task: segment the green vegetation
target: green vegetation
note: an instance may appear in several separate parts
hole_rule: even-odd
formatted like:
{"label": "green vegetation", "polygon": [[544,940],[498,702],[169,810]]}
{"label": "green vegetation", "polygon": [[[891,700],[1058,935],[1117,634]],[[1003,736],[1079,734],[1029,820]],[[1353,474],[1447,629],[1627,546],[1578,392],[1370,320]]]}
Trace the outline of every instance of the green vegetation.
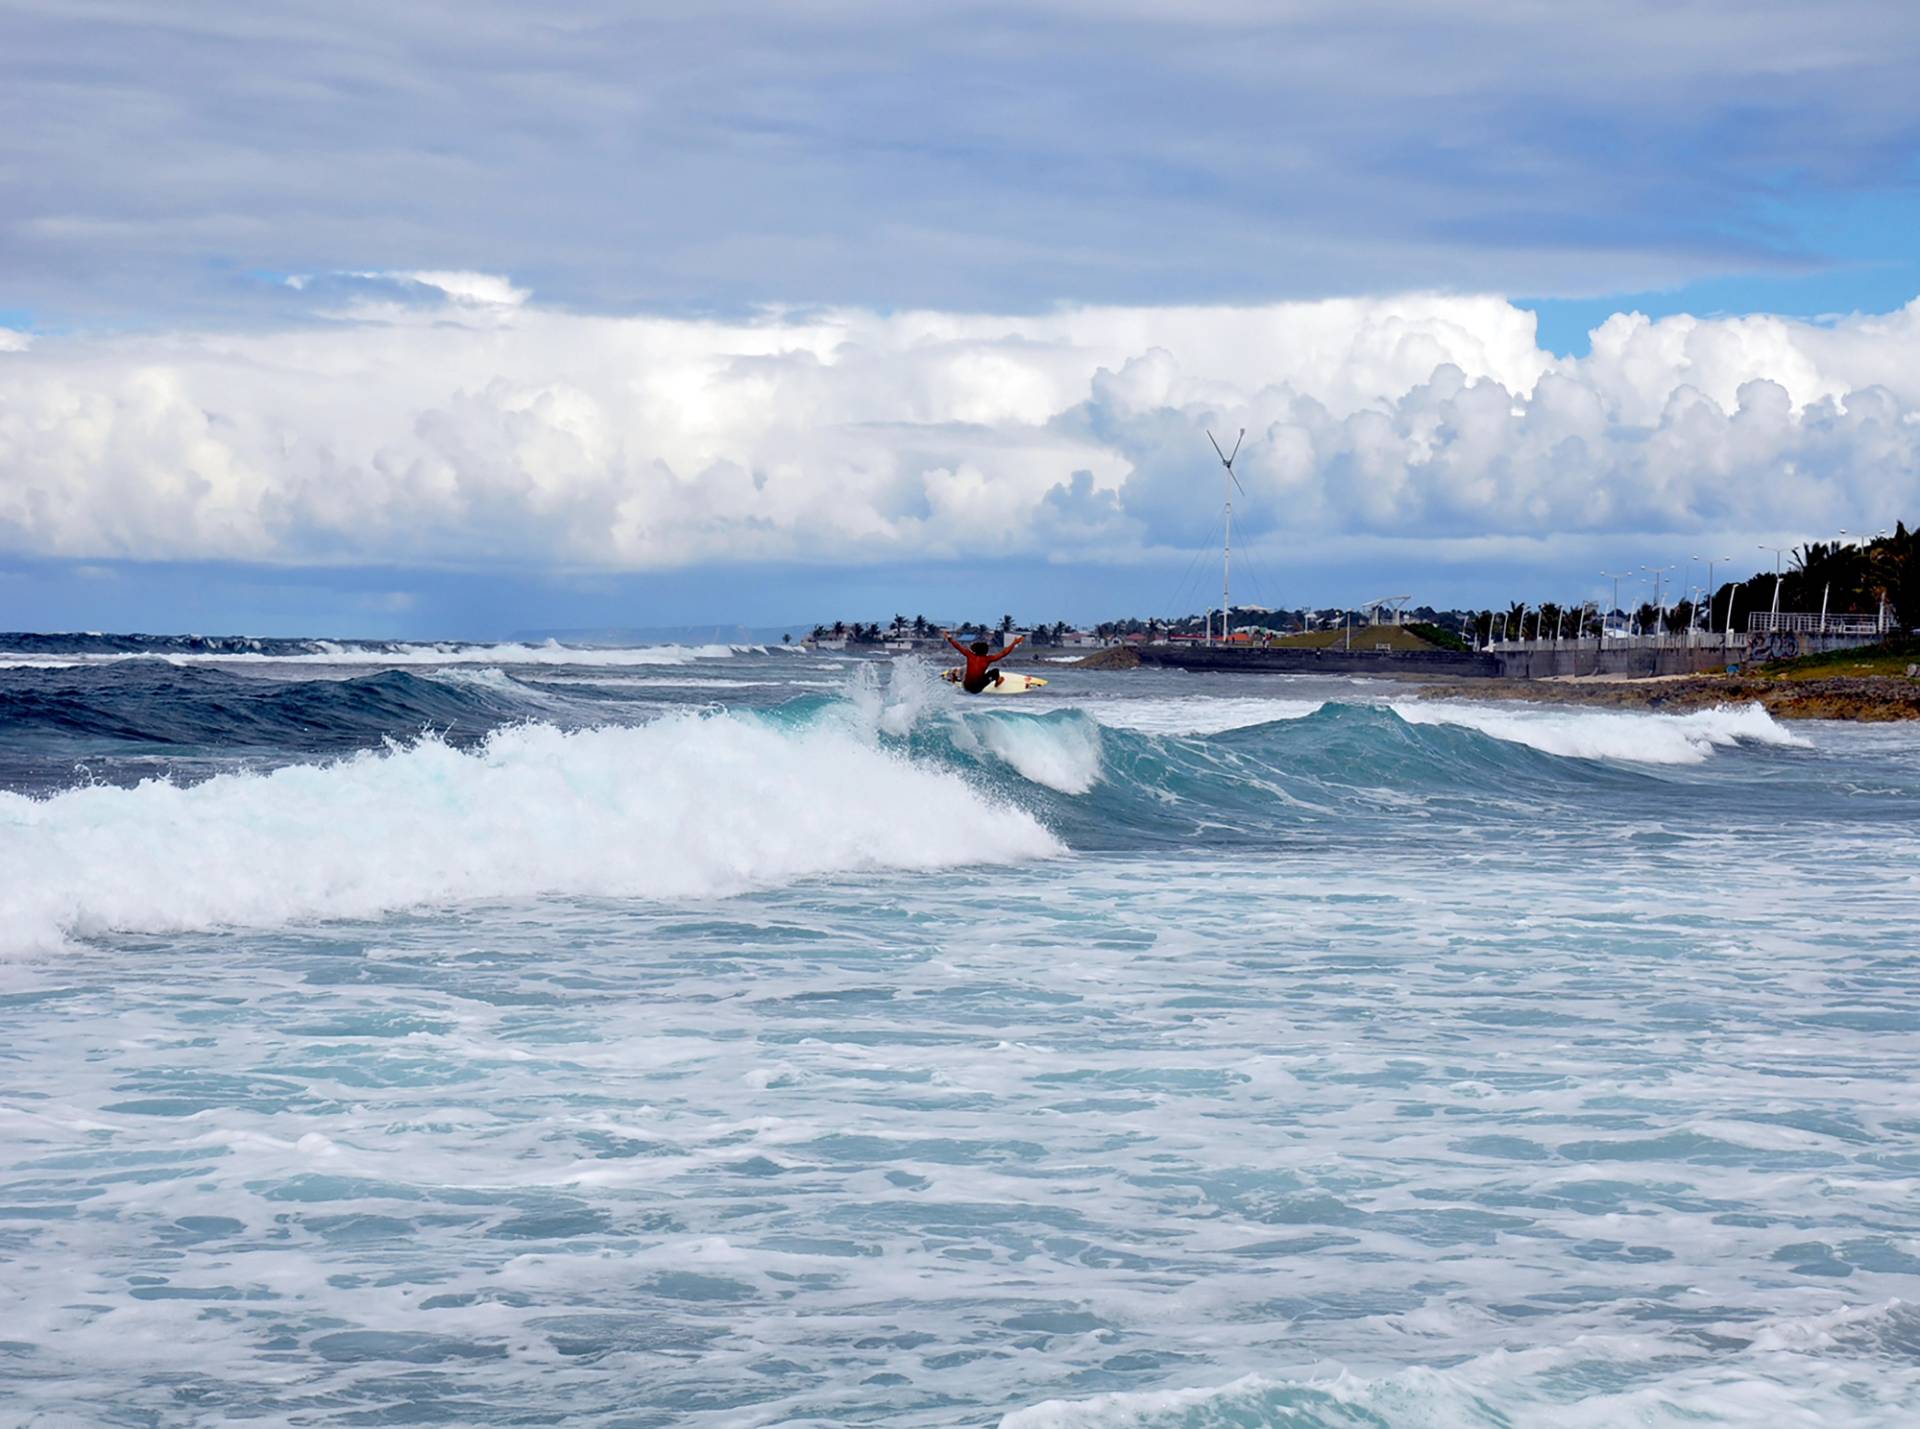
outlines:
{"label": "green vegetation", "polygon": [[[1793,552],[1791,564],[1778,575],[1778,610],[1816,613],[1824,608],[1831,614],[1877,614],[1884,600],[1898,627],[1920,626],[1920,533],[1909,530],[1902,521],[1893,532],[1859,544],[1810,543]],[[1724,583],[1714,595],[1714,629],[1725,628],[1728,601],[1731,596],[1734,630],[1745,630],[1747,613],[1775,609],[1776,573],[1764,572],[1735,585]]]}
{"label": "green vegetation", "polygon": [[1429,622],[1413,622],[1403,627],[1406,632],[1428,644],[1439,648],[1464,652],[1471,648],[1457,632]]}
{"label": "green vegetation", "polygon": [[1434,644],[1413,633],[1410,627],[1390,625],[1356,625],[1349,630],[1341,628],[1319,630],[1274,638],[1272,649],[1341,649],[1350,647],[1354,651],[1372,652],[1386,646],[1398,654],[1433,649]]}
{"label": "green vegetation", "polygon": [[1920,637],[1900,636],[1873,645],[1807,655],[1791,660],[1771,662],[1754,667],[1747,674],[1769,679],[1801,681],[1842,677],[1907,677],[1908,668],[1920,663]]}

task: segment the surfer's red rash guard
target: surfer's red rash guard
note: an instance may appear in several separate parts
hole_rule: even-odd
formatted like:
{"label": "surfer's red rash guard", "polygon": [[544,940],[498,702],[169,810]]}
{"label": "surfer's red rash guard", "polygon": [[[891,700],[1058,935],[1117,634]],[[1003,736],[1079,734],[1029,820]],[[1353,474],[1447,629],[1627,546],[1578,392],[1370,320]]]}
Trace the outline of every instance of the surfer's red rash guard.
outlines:
{"label": "surfer's red rash guard", "polygon": [[978,655],[949,635],[946,641],[965,657],[966,662],[963,681],[980,679],[989,673],[991,665],[1011,653],[1018,641],[992,654]]}

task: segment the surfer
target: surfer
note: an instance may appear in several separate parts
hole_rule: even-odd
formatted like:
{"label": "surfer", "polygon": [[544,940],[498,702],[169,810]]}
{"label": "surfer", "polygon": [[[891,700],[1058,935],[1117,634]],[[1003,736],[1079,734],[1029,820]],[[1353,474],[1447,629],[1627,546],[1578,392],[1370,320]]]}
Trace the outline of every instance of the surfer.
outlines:
{"label": "surfer", "polygon": [[1008,645],[997,651],[991,651],[986,640],[975,640],[969,645],[962,645],[950,632],[942,630],[942,634],[950,645],[962,654],[966,662],[960,684],[968,694],[978,694],[990,684],[998,685],[1003,680],[1001,673],[991,668],[993,664],[1009,655],[1024,640],[1024,636],[1015,636]]}

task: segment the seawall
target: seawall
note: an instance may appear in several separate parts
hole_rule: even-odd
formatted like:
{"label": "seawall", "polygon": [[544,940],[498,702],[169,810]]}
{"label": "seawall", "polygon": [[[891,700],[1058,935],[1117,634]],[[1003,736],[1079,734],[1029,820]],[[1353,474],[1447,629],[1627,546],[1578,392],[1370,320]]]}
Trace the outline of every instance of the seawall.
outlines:
{"label": "seawall", "polygon": [[1138,649],[1141,663],[1193,670],[1303,674],[1354,674],[1394,678],[1437,679],[1493,677],[1502,673],[1493,654],[1442,650],[1407,652],[1380,652],[1336,649],[1254,648],[1143,646]]}
{"label": "seawall", "polygon": [[1744,643],[1728,646],[1717,644],[1613,644],[1603,648],[1591,641],[1576,645],[1570,642],[1561,645],[1493,651],[1500,677],[1531,680],[1594,674],[1627,677],[1684,675],[1724,670],[1729,664],[1743,664],[1746,654]]}
{"label": "seawall", "polygon": [[[1627,640],[1512,643],[1477,652],[1440,650],[1399,652],[1332,649],[1143,646],[1138,651],[1141,663],[1194,670],[1311,674],[1352,674],[1386,678],[1429,679],[1501,678],[1531,680],[1584,675],[1632,677],[1685,675],[1719,671],[1749,662],[1748,637],[1736,636],[1734,642],[1637,639]],[[1853,637],[1800,637],[1794,653],[1857,647],[1871,640]],[[1763,659],[1787,652],[1770,650],[1752,658]]]}

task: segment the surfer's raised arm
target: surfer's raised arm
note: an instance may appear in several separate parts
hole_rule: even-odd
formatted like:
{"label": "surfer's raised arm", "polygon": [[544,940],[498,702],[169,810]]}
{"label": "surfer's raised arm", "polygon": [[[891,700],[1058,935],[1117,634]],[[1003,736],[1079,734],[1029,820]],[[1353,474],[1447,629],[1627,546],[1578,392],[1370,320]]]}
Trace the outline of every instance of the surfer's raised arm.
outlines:
{"label": "surfer's raised arm", "polygon": [[953,637],[950,631],[943,630],[942,633],[948,644],[964,655],[969,653],[968,648]]}

